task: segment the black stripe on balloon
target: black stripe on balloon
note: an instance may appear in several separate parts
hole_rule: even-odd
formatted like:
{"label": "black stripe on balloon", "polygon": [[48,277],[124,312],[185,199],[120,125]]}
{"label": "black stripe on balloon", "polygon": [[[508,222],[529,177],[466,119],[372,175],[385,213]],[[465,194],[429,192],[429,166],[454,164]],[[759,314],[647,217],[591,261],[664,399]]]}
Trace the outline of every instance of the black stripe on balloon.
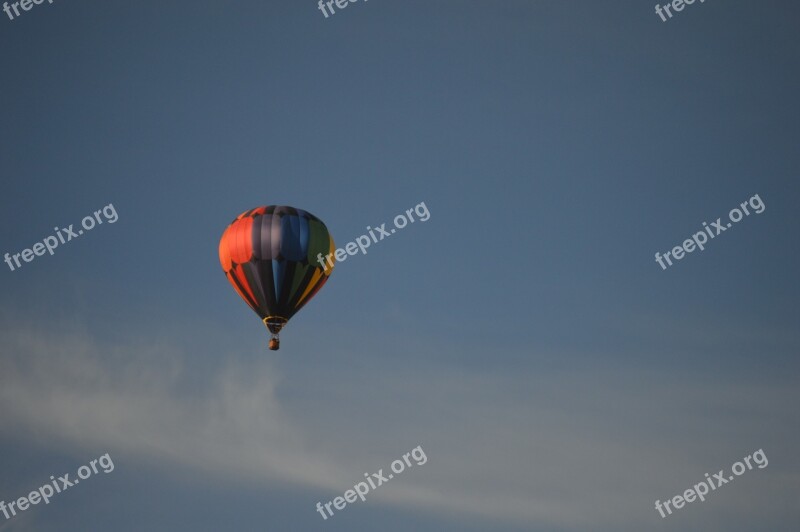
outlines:
{"label": "black stripe on balloon", "polygon": [[258,275],[263,287],[266,304],[266,309],[269,315],[279,315],[274,286],[272,262],[271,260],[261,260],[259,261],[253,262],[257,269]]}
{"label": "black stripe on balloon", "polygon": [[283,261],[285,266],[283,279],[281,281],[281,307],[284,313],[280,314],[288,319],[294,314],[293,309],[289,304],[292,294],[291,292],[292,282],[296,268],[298,267],[298,263],[294,261]]}
{"label": "black stripe on balloon", "polygon": [[[264,294],[263,284],[260,279],[258,269],[254,260],[243,265],[244,273],[248,281],[249,288],[255,297],[258,304],[259,311],[263,313],[267,310],[267,301]],[[265,317],[269,314],[265,314],[261,317]]]}
{"label": "black stripe on balloon", "polygon": [[290,308],[295,312],[300,309],[296,308],[297,304],[301,297],[311,280],[317,268],[311,267],[306,269],[306,271],[295,293],[293,293],[289,303]]}
{"label": "black stripe on balloon", "polygon": [[264,217],[262,214],[253,218],[253,222],[251,228],[251,233],[250,235],[252,251],[252,257],[257,258],[263,258],[261,250],[261,238],[262,230],[261,232],[262,221]]}
{"label": "black stripe on balloon", "polygon": [[295,311],[296,312],[303,308],[316,294],[327,281],[329,277],[325,275],[319,278],[316,282],[306,298],[303,302]]}

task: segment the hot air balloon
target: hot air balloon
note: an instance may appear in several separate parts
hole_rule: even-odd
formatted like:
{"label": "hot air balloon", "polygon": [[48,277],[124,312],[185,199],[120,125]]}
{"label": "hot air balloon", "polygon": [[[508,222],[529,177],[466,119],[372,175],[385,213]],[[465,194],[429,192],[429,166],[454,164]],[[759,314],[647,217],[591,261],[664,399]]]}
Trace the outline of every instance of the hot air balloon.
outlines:
{"label": "hot air balloon", "polygon": [[[312,299],[328,279],[333,267],[325,267],[317,261],[319,255],[325,256],[334,252],[334,242],[324,223],[309,212],[289,206],[263,206],[242,213],[227,227],[220,240],[219,255],[222,268],[228,280],[242,299],[257,313],[271,334],[269,348],[276,351],[279,347],[279,333],[293,315]],[[331,255],[330,264],[334,261]]]}

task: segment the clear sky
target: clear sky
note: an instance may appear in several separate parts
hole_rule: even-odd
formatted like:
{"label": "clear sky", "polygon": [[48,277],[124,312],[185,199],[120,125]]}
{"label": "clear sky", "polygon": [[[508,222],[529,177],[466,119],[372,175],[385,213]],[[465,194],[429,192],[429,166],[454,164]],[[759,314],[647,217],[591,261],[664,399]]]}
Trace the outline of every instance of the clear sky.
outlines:
{"label": "clear sky", "polygon": [[[800,480],[798,284],[797,207],[800,201],[799,5],[790,1],[696,1],[663,23],[650,1],[360,0],[326,18],[312,0],[136,2],[56,0],[35,5],[12,20],[0,11],[0,231],[1,253],[17,254],[111,203],[118,217],[13,270],[0,262],[0,499],[8,503],[108,452],[115,466],[8,520],[0,512],[0,531],[164,530],[485,531],[797,530]],[[281,351],[267,351],[268,332],[227,283],[217,259],[218,238],[236,214],[259,205],[293,205],[324,220],[339,247],[423,201],[431,214],[336,266],[329,282],[282,332]],[[770,462],[663,519],[653,507],[761,448]],[[428,458],[324,521],[315,509],[420,445]],[[664,270],[654,260],[757,194],[765,206]]]}

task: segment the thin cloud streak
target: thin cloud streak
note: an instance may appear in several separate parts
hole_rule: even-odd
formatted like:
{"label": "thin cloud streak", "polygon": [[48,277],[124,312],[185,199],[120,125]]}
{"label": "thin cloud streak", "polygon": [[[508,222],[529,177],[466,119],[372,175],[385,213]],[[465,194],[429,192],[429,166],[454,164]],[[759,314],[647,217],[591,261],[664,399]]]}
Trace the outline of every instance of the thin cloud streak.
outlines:
{"label": "thin cloud streak", "polygon": [[119,450],[228,477],[305,486],[311,500],[329,500],[361,480],[363,472],[384,468],[418,443],[427,452],[428,463],[411,468],[368,497],[372,501],[424,509],[438,513],[536,526],[638,530],[654,525],[653,500],[677,494],[715,467],[728,467],[731,462],[764,446],[771,467],[757,471],[715,496],[714,504],[694,505],[697,521],[710,520],[722,507],[734,525],[739,504],[747,499],[768,523],[789,511],[774,502],[798,485],[798,463],[786,461],[798,431],[790,430],[794,389],[752,382],[721,382],[676,371],[667,373],[588,369],[486,373],[431,365],[423,372],[409,366],[365,366],[352,354],[329,352],[330,366],[309,369],[300,396],[284,398],[281,373],[269,358],[222,357],[216,372],[191,365],[192,357],[171,346],[101,345],[88,334],[48,335],[24,327],[0,331],[0,341],[13,354],[0,360],[0,400],[7,406],[0,417],[4,426],[41,445],[70,445],[91,450]]}

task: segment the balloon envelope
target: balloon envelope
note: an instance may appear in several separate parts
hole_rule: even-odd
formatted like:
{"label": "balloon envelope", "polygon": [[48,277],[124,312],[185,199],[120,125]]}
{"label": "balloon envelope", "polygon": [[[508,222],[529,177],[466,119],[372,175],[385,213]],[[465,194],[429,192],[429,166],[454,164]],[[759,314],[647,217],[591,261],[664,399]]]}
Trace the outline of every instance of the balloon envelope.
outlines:
{"label": "balloon envelope", "polygon": [[227,228],[220,239],[219,252],[220,262],[228,280],[240,296],[259,316],[273,335],[277,335],[285,323],[319,291],[329,277],[333,267],[324,268],[318,261],[318,255],[326,256],[335,250],[334,242],[323,222],[307,211],[287,206],[263,206],[241,213]]}

